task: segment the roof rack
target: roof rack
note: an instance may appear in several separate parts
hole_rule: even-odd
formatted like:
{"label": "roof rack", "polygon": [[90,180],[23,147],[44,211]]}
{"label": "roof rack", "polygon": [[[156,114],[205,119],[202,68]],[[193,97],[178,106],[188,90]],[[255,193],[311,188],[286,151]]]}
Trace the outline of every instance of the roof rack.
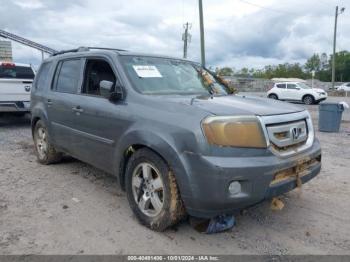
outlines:
{"label": "roof rack", "polygon": [[125,51],[127,50],[111,48],[97,47],[78,47],[80,48],[65,50],[59,51],[52,54],[52,56],[61,55],[61,54],[79,52],[84,52],[92,50],[104,50],[121,51]]}

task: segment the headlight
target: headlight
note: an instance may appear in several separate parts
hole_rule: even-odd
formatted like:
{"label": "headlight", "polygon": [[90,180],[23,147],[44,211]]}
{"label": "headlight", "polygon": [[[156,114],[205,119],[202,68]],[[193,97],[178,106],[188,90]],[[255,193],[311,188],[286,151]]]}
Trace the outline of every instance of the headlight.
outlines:
{"label": "headlight", "polygon": [[266,148],[267,146],[263,131],[260,123],[257,117],[253,116],[249,116],[219,117],[214,116],[212,117],[208,117],[202,121],[202,127],[209,144],[220,146],[244,147],[255,148]]}

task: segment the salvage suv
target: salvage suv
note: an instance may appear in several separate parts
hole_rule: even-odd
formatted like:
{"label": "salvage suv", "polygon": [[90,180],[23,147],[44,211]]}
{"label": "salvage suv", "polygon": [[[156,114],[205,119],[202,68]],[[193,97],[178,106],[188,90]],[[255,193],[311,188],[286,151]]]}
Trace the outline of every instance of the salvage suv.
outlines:
{"label": "salvage suv", "polygon": [[265,98],[233,95],[224,81],[196,63],[180,59],[116,50],[96,48],[80,48],[55,54],[43,62],[35,79],[31,95],[32,131],[38,161],[44,165],[60,161],[63,154],[72,156],[118,177],[121,187],[125,190],[131,208],[141,223],[154,230],[161,231],[176,223],[187,214],[197,217],[211,218],[223,214],[229,214],[291,190],[315,177],[321,170],[321,151],[319,142],[315,137],[312,121],[308,111],[298,106]]}

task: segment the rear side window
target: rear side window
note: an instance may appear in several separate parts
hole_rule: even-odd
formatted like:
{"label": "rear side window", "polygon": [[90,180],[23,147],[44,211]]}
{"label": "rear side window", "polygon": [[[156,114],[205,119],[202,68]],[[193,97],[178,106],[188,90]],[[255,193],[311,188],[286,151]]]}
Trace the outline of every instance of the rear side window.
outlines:
{"label": "rear side window", "polygon": [[9,64],[4,63],[2,64],[0,64],[0,78],[5,78],[24,79],[34,79],[35,74],[34,73],[31,67],[19,66],[15,66],[14,64],[8,63]]}
{"label": "rear side window", "polygon": [[73,60],[66,60],[60,63],[58,67],[59,71],[55,73],[58,74],[56,85],[56,91],[66,93],[70,93],[74,94],[77,93],[78,84],[80,79],[81,64],[81,60],[80,59],[77,59]]}
{"label": "rear side window", "polygon": [[276,84],[277,88],[285,88],[287,86],[284,84],[277,84],[277,86]]}
{"label": "rear side window", "polygon": [[47,85],[48,78],[48,74],[52,63],[50,62],[51,63],[46,63],[42,64],[37,75],[36,88],[37,89],[41,90],[45,88],[45,85]]}

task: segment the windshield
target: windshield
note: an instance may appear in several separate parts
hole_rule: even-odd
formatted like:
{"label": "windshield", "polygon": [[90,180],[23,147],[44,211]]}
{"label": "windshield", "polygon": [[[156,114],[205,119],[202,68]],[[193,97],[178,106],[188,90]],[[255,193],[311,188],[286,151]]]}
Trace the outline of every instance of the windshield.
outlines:
{"label": "windshield", "polygon": [[298,83],[299,86],[304,89],[313,89],[311,87],[303,83]]}
{"label": "windshield", "polygon": [[124,68],[131,82],[138,91],[144,94],[177,94],[181,95],[192,94],[216,94],[225,95],[227,92],[224,86],[215,80],[215,79],[210,73],[199,66],[186,61],[172,59],[141,56],[121,56]]}

